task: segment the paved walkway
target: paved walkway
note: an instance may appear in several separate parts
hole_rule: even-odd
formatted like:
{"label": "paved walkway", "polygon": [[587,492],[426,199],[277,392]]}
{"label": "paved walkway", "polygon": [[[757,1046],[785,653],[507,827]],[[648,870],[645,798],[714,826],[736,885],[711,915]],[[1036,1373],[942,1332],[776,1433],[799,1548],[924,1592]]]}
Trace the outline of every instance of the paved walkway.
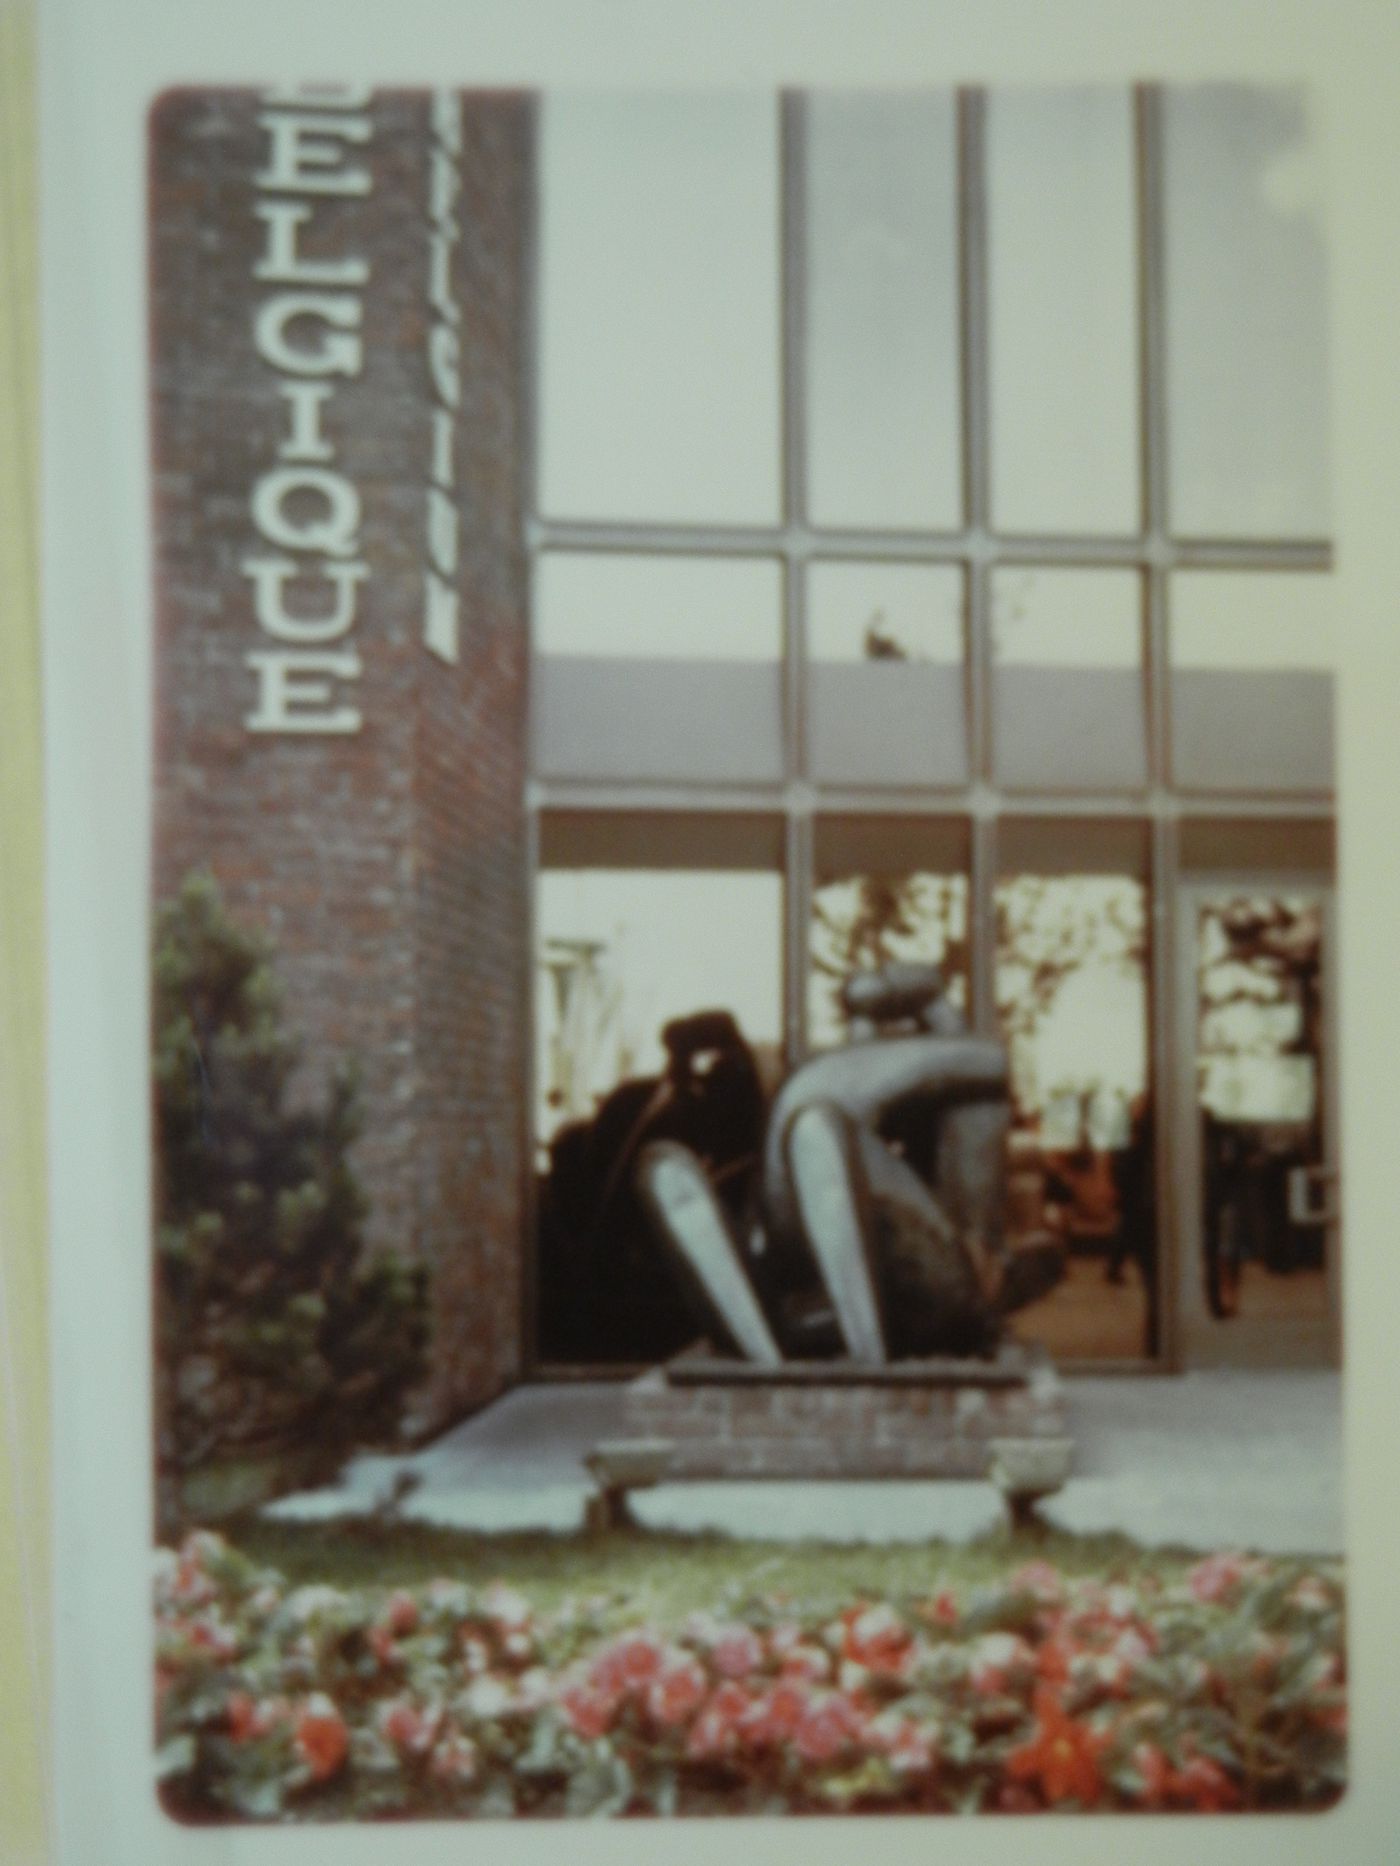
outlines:
{"label": "paved walkway", "polygon": [[[1074,1532],[1121,1530],[1147,1544],[1331,1553],[1343,1547],[1340,1378],[1329,1372],[1198,1374],[1067,1380],[1076,1453],[1074,1477],[1044,1513]],[[580,1460],[598,1440],[623,1435],[621,1386],[589,1383],[520,1388],[412,1457],[357,1459],[337,1487],[286,1499],[272,1508],[279,1516],[318,1517],[370,1510],[403,1472],[419,1480],[403,1505],[405,1516],[474,1529],[577,1528],[589,1483]],[[993,1526],[1001,1518],[997,1495],[984,1483],[883,1481],[862,1483],[673,1483],[635,1497],[635,1514],[647,1526],[681,1529],[713,1528],[741,1536],[850,1541],[965,1540]]]}

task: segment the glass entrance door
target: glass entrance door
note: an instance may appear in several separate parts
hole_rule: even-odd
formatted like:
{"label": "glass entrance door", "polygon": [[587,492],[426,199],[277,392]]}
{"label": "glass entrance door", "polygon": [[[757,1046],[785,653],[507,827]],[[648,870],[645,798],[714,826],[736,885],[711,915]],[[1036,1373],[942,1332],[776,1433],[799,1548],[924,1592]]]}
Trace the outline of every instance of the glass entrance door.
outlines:
{"label": "glass entrance door", "polygon": [[1181,890],[1182,1079],[1178,1291],[1182,1358],[1189,1364],[1308,1365],[1334,1361],[1338,1350],[1338,1221],[1334,1139],[1330,889],[1317,883],[1251,876],[1235,886],[1215,880]]}

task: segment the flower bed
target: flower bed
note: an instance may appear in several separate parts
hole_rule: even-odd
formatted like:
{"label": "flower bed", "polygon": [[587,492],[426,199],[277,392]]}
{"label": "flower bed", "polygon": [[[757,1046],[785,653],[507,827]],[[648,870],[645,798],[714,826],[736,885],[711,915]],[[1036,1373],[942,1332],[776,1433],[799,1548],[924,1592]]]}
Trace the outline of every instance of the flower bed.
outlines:
{"label": "flower bed", "polygon": [[1201,1561],[1177,1584],[1147,1572],[1122,1583],[1068,1578],[1043,1560],[1021,1565],[996,1585],[899,1602],[849,1602],[832,1610],[772,1596],[693,1615],[674,1626],[616,1626],[601,1603],[570,1603],[542,1617],[516,1589],[441,1581],[396,1590],[287,1585],[208,1532],[195,1532],[178,1551],[160,1551],[156,1586],[158,1771],[166,1807],[184,1820],[785,1812],[1302,1809],[1329,1805],[1344,1787],[1346,1708],[1340,1580],[1326,1566],[1221,1553]]}

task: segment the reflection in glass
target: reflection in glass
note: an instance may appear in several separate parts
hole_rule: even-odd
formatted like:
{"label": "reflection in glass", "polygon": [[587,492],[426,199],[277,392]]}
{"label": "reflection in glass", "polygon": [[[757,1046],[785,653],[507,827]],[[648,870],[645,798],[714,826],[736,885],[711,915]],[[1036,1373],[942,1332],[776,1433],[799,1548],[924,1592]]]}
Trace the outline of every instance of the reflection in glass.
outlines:
{"label": "reflection in glass", "polygon": [[952,92],[942,90],[905,96],[894,93],[816,93],[807,101],[806,124],[808,518],[816,524],[888,528],[953,528],[962,515],[956,223],[955,114]]}
{"label": "reflection in glass", "polygon": [[597,94],[550,91],[541,104],[540,503],[545,513],[557,518],[767,524],[779,517],[779,246],[777,105],[772,95],[635,93]]}
{"label": "reflection in glass", "polygon": [[1171,626],[1173,769],[1176,782],[1188,789],[1328,790],[1333,782],[1333,621],[1330,580],[1322,573],[1176,572],[1171,579]]}
{"label": "reflection in glass", "polygon": [[814,890],[809,952],[808,1041],[812,1050],[833,1047],[847,1040],[849,1026],[839,999],[842,982],[858,971],[874,969],[894,959],[933,962],[942,971],[949,1000],[965,1012],[967,1007],[967,885],[965,875],[922,872],[847,874],[824,882]]}
{"label": "reflection in glass", "polygon": [[965,780],[967,764],[965,744],[963,578],[960,570],[945,566],[822,561],[808,569],[808,687],[811,776],[834,783],[956,784]]}
{"label": "reflection in glass", "polygon": [[600,1097],[629,1075],[655,1073],[666,1061],[659,1031],[669,1019],[709,1008],[727,1008],[754,1045],[777,1046],[781,1036],[781,877],[749,871],[562,870],[541,871],[536,896],[537,1135],[546,1140],[563,1121],[592,1115]]}
{"label": "reflection in glass", "polygon": [[1125,87],[994,89],[988,100],[986,142],[989,275],[992,516],[1001,531],[1108,533],[1135,532],[1140,516],[1135,166],[1131,99]]}
{"label": "reflection in glass", "polygon": [[1301,91],[1218,85],[1168,88],[1163,96],[1170,520],[1178,536],[1321,537],[1329,528],[1323,185],[1318,150]]}
{"label": "reflection in glass", "polygon": [[1011,787],[1062,789],[1130,789],[1147,782],[1146,732],[1142,672],[1141,581],[1131,570],[1010,567],[994,571],[992,589],[994,677],[994,754],[998,780]]}
{"label": "reflection in glass", "polygon": [[765,1101],[780,1072],[782,881],[775,872],[558,869],[542,871],[537,886],[535,995],[538,1332],[543,1357],[580,1363],[656,1361],[693,1339],[694,1319],[636,1195],[634,1170],[640,1146],[659,1137],[682,1140],[703,1159],[718,1189],[745,1184],[760,1145]]}
{"label": "reflection in glass", "polygon": [[781,570],[775,561],[599,553],[545,553],[537,560],[534,590],[536,666],[533,702],[536,771],[548,776],[771,780],[781,775]]}
{"label": "reflection in glass", "polygon": [[1154,1143],[1149,1070],[1146,888],[1127,875],[1020,874],[1003,879],[996,891],[996,1001],[1001,1028],[1010,1052],[1014,1109],[1010,1164],[1010,1228],[1014,1239],[1049,1232],[1063,1238],[1070,1258],[1066,1282],[1024,1316],[1022,1332],[1067,1358],[1136,1357],[1148,1350],[1155,1289]]}
{"label": "reflection in glass", "polygon": [[1236,895],[1204,905],[1198,922],[1198,1101],[1201,1122],[1204,1277],[1208,1308],[1219,1321],[1243,1315],[1282,1323],[1327,1313],[1324,1228],[1300,1216],[1310,1200],[1290,1202],[1290,1179],[1300,1174],[1306,1179],[1323,1165],[1322,1056],[1322,915],[1320,901],[1299,896],[1259,897]]}

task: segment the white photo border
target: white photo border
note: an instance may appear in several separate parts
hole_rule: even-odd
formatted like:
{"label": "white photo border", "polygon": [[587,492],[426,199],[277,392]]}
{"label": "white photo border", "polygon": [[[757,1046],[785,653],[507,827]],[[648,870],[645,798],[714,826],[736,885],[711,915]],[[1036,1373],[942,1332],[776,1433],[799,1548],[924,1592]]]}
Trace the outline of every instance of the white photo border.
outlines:
{"label": "white photo border", "polygon": [[[56,1589],[56,1783],[60,1866],[168,1866],[202,1859],[232,1866],[455,1862],[463,1856],[544,1865],[563,1842],[581,1860],[705,1861],[718,1845],[756,1847],[768,1863],[922,1859],[933,1845],[969,1862],[1086,1860],[1377,1863],[1389,1858],[1400,1819],[1393,1736],[1400,1674],[1400,1499],[1391,1434],[1400,1255],[1391,1231],[1395,1058],[1400,1057],[1400,996],[1390,982],[1400,891],[1390,800],[1400,796],[1400,654],[1392,631],[1400,578],[1400,359],[1392,329],[1400,288],[1400,14],[1374,0],[1346,0],[1328,15],[1305,0],[1179,0],[1171,9],[1137,0],[868,1],[814,6],[801,0],[586,0],[248,1],[219,9],[179,0],[41,0],[41,45],[45,662]],[[149,1717],[149,1128],[147,1083],[152,571],[146,342],[146,113],[152,97],[173,84],[252,84],[310,77],[393,85],[693,85],[1245,78],[1311,82],[1319,92],[1331,185],[1337,599],[1343,619],[1339,719],[1343,1131],[1349,1238],[1345,1296],[1348,1577],[1353,1629],[1352,1789],[1323,1816],[984,1819],[929,1828],[919,1820],[627,1823],[559,1831],[548,1823],[184,1829],[161,1813],[152,1790]]]}

